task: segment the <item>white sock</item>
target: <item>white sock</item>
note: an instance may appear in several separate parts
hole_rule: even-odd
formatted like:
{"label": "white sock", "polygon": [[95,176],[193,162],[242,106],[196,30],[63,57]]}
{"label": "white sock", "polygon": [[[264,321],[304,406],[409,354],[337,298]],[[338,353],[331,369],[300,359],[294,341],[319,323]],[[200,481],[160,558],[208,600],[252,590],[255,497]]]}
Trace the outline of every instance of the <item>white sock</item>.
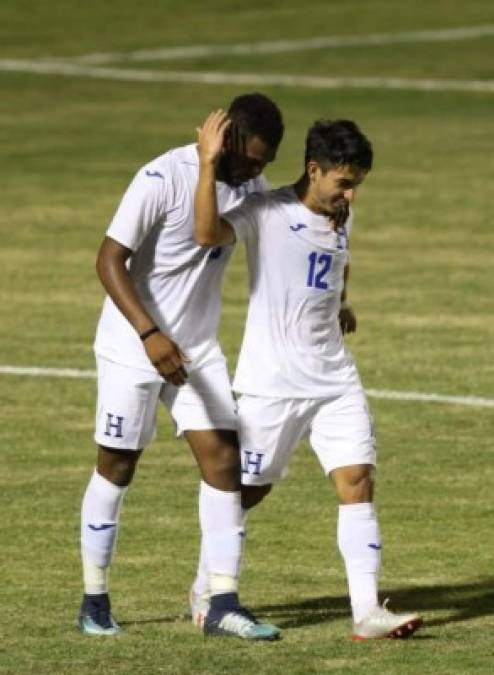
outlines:
{"label": "white sock", "polygon": [[193,585],[193,589],[196,594],[201,595],[209,593],[209,574],[207,566],[206,553],[203,536],[202,538],[201,536],[199,558],[198,565],[195,579]]}
{"label": "white sock", "polygon": [[89,482],[83,499],[81,513],[81,547],[84,584],[85,592],[89,594],[100,594],[108,591],[108,572],[116,542],[119,515],[123,499],[127,489],[115,485],[103,477],[95,470]]}
{"label": "white sock", "polygon": [[360,503],[348,505],[340,505],[338,521],[338,546],[345,563],[354,623],[359,622],[373,609],[378,605],[378,580],[381,556],[381,541],[376,512],[373,503]]}
{"label": "white sock", "polygon": [[212,595],[229,592],[236,592],[243,538],[241,496],[240,491],[234,492],[220,491],[201,480],[199,499],[199,513],[202,535],[201,556],[203,569],[207,570],[210,590]]}
{"label": "white sock", "polygon": [[[207,566],[206,551],[203,537],[201,537],[200,553],[196,575],[193,585],[194,592],[198,595],[210,594],[210,584],[209,571]],[[242,528],[244,532],[243,540],[245,541],[245,527],[248,510],[242,508]],[[241,559],[240,561],[239,568],[241,564]]]}

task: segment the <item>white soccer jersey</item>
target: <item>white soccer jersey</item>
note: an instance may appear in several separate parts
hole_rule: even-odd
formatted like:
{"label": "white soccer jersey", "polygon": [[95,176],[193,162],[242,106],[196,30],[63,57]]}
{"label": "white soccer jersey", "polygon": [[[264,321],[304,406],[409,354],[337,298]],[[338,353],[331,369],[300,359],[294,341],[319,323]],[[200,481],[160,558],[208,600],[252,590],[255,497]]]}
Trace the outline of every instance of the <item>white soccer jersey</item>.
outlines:
{"label": "white soccer jersey", "polygon": [[250,277],[250,299],[244,336],[233,386],[237,392],[261,396],[295,398],[312,398],[337,396],[344,392],[350,384],[359,383],[359,377],[351,356],[345,347],[338,320],[344,268],[348,260],[348,236],[351,217],[339,234],[332,230],[327,218],[313,213],[301,203],[290,185],[268,193],[251,195],[238,207],[223,216],[234,227],[237,238],[245,241]]}
{"label": "white soccer jersey", "polygon": [[[207,248],[197,245],[193,238],[194,209],[193,204],[199,169],[197,147],[193,144],[171,150],[147,164],[137,173],[124,196],[106,234],[133,251],[129,265],[129,271],[143,304],[161,330],[175,341],[191,360],[198,360],[215,343],[220,313],[220,296],[223,273],[233,246]],[[98,326],[94,347],[97,354],[119,363],[154,371],[136,331],[121,313],[111,299],[106,297]],[[218,205],[221,212],[234,208],[249,192],[266,190],[266,180],[261,176],[237,188],[217,182]]]}

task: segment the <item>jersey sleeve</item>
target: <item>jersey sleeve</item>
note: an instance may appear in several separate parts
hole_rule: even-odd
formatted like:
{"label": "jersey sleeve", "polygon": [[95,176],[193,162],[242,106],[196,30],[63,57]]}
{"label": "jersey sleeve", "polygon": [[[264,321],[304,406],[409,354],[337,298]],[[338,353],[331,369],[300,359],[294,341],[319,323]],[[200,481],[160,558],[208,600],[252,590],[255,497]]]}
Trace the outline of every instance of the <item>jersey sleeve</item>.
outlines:
{"label": "jersey sleeve", "polygon": [[257,235],[258,229],[258,217],[259,209],[263,201],[263,196],[259,193],[251,193],[245,198],[241,204],[223,214],[221,218],[229,222],[233,228],[238,241],[244,241],[249,238]]}
{"label": "jersey sleeve", "polygon": [[172,202],[173,196],[173,187],[171,178],[161,165],[158,168],[148,164],[138,172],[130,184],[121,201],[106,234],[134,252],[138,249],[151,229],[160,221],[165,221],[167,212]]}

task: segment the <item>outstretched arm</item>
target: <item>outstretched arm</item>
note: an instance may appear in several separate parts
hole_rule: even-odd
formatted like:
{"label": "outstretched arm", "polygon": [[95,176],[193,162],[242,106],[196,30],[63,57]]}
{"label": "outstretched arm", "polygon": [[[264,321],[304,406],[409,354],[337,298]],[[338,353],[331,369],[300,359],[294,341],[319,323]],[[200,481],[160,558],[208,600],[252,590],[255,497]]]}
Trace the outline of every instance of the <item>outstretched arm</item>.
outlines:
{"label": "outstretched arm", "polygon": [[198,139],[199,167],[199,179],[195,194],[195,212],[194,239],[200,246],[210,246],[232,244],[235,240],[235,233],[231,225],[226,221],[219,218],[217,203],[215,180],[215,172],[217,163],[223,151],[225,132],[230,123],[226,113],[220,109],[209,115],[202,127],[197,129]]}

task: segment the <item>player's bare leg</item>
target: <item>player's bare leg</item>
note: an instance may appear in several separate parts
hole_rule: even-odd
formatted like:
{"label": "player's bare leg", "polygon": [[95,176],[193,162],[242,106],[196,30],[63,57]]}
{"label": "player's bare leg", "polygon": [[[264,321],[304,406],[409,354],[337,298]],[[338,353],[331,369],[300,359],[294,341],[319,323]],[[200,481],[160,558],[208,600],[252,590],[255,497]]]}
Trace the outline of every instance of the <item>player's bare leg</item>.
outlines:
{"label": "player's bare leg", "polygon": [[248,510],[254,507],[262,501],[270,492],[272,488],[272,484],[267,484],[265,485],[242,485],[241,490],[241,500],[243,509]]}
{"label": "player's bare leg", "polygon": [[[238,597],[238,579],[244,533],[240,486],[240,456],[236,432],[229,430],[201,430],[184,432],[187,440],[196,458],[202,477],[199,499],[199,511],[202,535],[201,552],[202,563],[199,575],[191,591],[192,612],[197,624],[202,625],[206,634],[223,635],[232,635],[246,639],[272,640],[280,636],[278,629],[272,625],[258,623],[251,613],[240,605]],[[208,591],[210,597],[208,608],[207,599]],[[201,605],[196,613],[197,604]]]}
{"label": "player's bare leg", "polygon": [[79,625],[84,633],[92,635],[113,635],[119,632],[119,626],[112,617],[108,589],[109,570],[115,547],[121,506],[127,489],[133,478],[138,460],[142,451],[126,450],[116,450],[99,446],[97,465],[88,485],[83,500],[81,518],[81,546],[84,582],[84,596],[79,619]]}
{"label": "player's bare leg", "polygon": [[345,563],[354,623],[353,638],[357,640],[390,637],[399,638],[411,636],[420,626],[422,622],[417,613],[395,614],[378,604],[378,581],[381,559],[381,540],[375,508],[373,502],[373,467],[369,465],[355,465],[335,469],[331,474],[340,503],[338,521],[338,545]]}
{"label": "player's bare leg", "polygon": [[142,450],[117,450],[98,446],[97,469],[98,473],[109,481],[120,487],[125,487],[129,486],[134,476],[138,460],[142,454]]}

